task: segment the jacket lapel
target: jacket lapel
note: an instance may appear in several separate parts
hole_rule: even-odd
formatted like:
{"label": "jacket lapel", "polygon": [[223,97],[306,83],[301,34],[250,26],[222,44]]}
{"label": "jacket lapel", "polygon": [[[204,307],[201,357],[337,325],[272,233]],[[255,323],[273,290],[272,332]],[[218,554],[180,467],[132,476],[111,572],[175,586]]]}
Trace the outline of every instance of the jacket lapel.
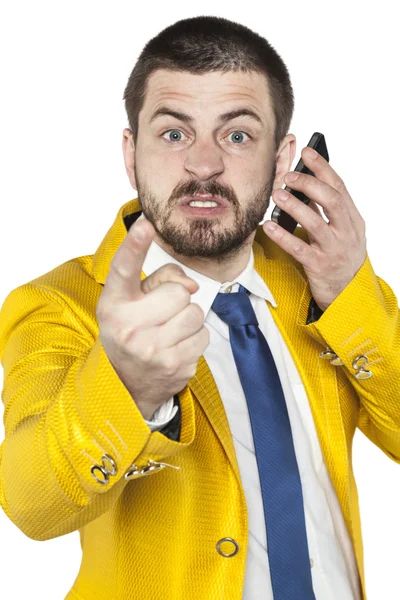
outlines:
{"label": "jacket lapel", "polygon": [[311,336],[309,331],[305,325],[308,306],[312,297],[309,285],[300,272],[292,263],[266,259],[263,252],[256,248],[254,267],[267,284],[277,302],[277,306],[273,307],[267,303],[268,308],[290,352],[302,380],[309,402],[325,463],[339,500],[345,520],[351,533],[351,518],[350,513],[348,467],[349,459],[337,383],[336,367],[327,360],[322,359],[319,355],[327,346],[323,340],[318,340]]}

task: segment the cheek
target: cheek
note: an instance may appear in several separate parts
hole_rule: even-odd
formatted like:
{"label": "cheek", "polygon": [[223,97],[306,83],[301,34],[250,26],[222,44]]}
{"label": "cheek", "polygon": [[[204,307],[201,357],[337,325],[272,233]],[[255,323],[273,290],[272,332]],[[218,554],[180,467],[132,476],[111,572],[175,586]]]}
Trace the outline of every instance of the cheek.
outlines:
{"label": "cheek", "polygon": [[261,176],[262,171],[254,167],[254,165],[249,165],[245,166],[243,165],[232,171],[228,179],[233,188],[237,190],[238,193],[250,194],[259,188],[265,181],[264,173]]}
{"label": "cheek", "polygon": [[235,161],[231,166],[231,170],[232,176],[250,187],[256,187],[263,184],[267,178],[272,176],[275,165],[275,160],[273,161],[269,156],[265,157],[265,152],[260,152],[244,157],[239,161]]}
{"label": "cheek", "polygon": [[140,157],[140,165],[142,165],[144,174],[144,172],[156,182],[163,182],[181,179],[185,179],[185,158],[184,153],[171,150],[166,151],[166,149],[154,147],[152,144],[147,147],[144,147]]}

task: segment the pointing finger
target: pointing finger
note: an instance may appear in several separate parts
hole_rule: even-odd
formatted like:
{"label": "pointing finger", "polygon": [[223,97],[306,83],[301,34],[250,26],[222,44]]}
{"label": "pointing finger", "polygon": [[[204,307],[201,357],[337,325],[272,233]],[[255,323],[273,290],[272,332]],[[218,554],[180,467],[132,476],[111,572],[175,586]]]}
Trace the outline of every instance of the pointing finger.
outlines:
{"label": "pointing finger", "polygon": [[125,238],[116,252],[111,262],[109,272],[105,284],[109,294],[116,298],[125,298],[131,300],[136,300],[143,297],[143,293],[141,289],[141,274],[145,258],[155,233],[155,229],[151,223],[145,219],[141,219],[132,224]]}

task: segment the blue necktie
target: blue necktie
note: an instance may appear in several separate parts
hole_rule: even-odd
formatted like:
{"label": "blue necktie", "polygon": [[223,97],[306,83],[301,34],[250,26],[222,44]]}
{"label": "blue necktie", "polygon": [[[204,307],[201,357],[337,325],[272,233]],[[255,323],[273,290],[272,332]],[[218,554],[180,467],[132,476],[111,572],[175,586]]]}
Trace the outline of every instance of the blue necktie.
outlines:
{"label": "blue necktie", "polygon": [[278,372],[267,341],[258,326],[258,322],[246,288],[240,285],[238,293],[218,293],[211,308],[229,327],[230,341],[239,377],[246,397],[254,440],[255,452],[260,480],[267,534],[267,547],[274,600],[315,600],[312,583],[301,482],[293,442],[291,428],[285,400]]}

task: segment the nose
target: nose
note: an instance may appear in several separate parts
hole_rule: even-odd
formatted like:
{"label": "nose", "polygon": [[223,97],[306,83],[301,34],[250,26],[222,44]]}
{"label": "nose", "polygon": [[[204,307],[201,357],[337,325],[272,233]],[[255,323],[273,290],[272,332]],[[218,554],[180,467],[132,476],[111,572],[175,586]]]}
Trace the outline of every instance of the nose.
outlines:
{"label": "nose", "polygon": [[187,152],[185,163],[185,169],[188,171],[198,179],[204,181],[214,178],[223,172],[224,168],[222,153],[222,151],[215,142],[207,140],[196,140],[190,147]]}

